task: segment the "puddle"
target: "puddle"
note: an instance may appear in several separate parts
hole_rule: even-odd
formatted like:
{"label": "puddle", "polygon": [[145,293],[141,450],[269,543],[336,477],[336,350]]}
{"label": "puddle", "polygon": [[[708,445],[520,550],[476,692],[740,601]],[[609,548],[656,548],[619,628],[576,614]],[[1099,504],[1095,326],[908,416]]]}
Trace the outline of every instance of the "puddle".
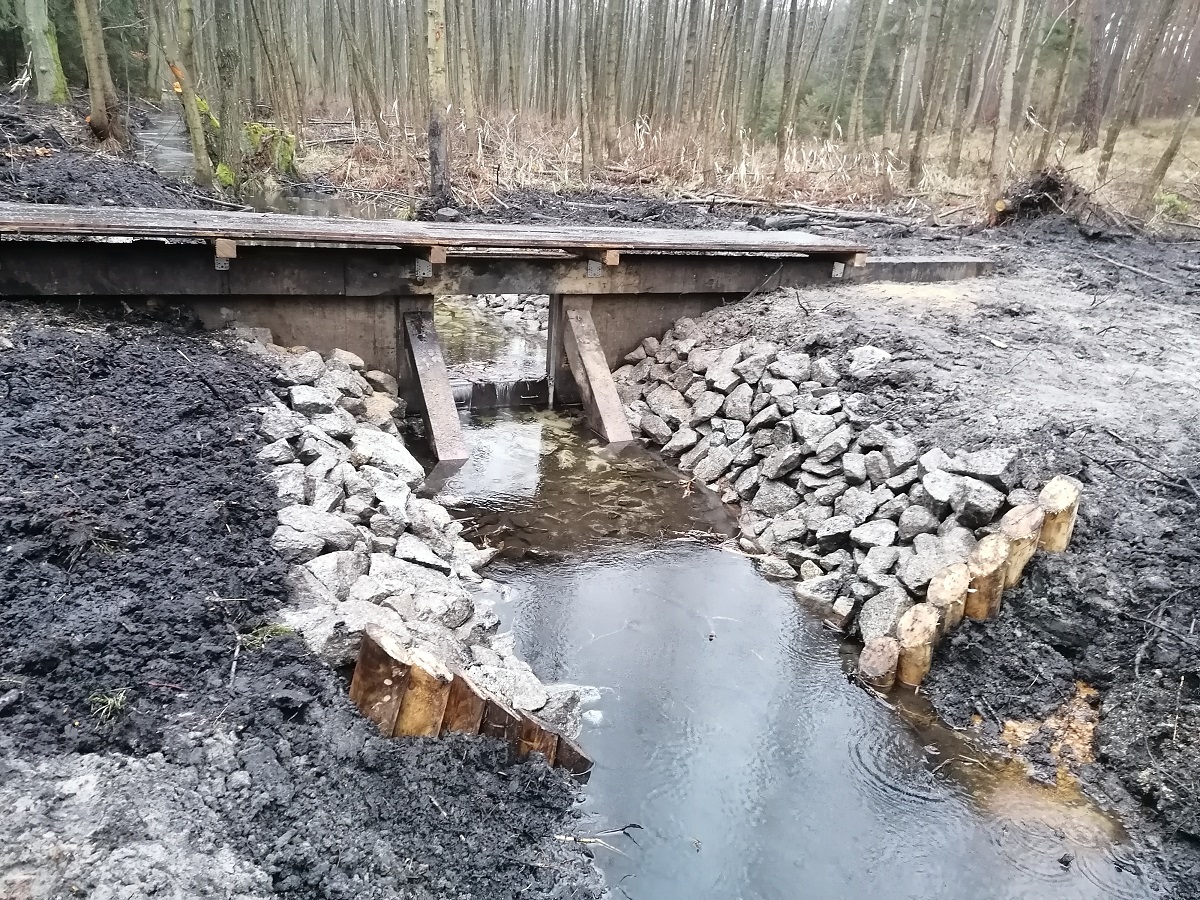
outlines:
{"label": "puddle", "polygon": [[587,827],[599,832],[637,822],[636,844],[620,835],[606,837],[623,853],[595,848],[615,895],[644,900],[685,897],[776,898],[1142,898],[1156,896],[1147,876],[1121,858],[1127,851],[1120,828],[1071,786],[1043,787],[1028,780],[1020,767],[986,758],[916,709],[899,714],[848,682],[836,642],[792,599],[790,588],[761,578],[748,559],[718,547],[719,539],[689,540],[689,530],[725,534],[733,525],[714,496],[686,489],[647,453],[614,456],[593,443],[569,421],[545,412],[471,418],[467,436],[475,456],[444,489],[485,538],[507,549],[487,574],[504,587],[497,611],[515,634],[518,649],[543,679],[598,685],[603,695],[581,740],[597,764],[587,790]]}

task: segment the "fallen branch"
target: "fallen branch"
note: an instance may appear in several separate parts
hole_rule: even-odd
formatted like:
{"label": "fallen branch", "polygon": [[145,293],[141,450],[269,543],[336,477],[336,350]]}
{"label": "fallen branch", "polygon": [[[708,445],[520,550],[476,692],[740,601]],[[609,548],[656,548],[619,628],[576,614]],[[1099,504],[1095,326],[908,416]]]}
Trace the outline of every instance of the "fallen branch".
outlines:
{"label": "fallen branch", "polygon": [[1091,253],[1093,257],[1122,269],[1127,270],[1168,286],[1180,288],[1183,286],[1178,283],[1154,274],[1140,268],[1120,262],[1116,260],[1101,254]]}

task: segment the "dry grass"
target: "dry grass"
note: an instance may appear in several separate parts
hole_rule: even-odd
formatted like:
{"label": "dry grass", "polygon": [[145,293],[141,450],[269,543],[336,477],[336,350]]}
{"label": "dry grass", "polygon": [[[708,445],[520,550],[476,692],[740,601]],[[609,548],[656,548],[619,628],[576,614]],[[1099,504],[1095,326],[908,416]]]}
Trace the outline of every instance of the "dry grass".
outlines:
{"label": "dry grass", "polygon": [[[878,137],[864,147],[813,139],[796,139],[786,149],[782,178],[776,179],[777,157],[774,144],[755,143],[744,135],[713,150],[709,177],[704,177],[705,153],[693,130],[655,127],[643,120],[622,128],[619,157],[595,168],[589,181],[582,180],[580,131],[526,115],[484,119],[479,152],[468,159],[460,126],[456,138],[454,186],[460,202],[478,205],[521,187],[566,192],[593,187],[633,187],[650,194],[706,196],[717,195],[785,203],[796,200],[866,207],[904,208],[911,212],[979,211],[985,201],[991,131],[967,135],[959,171],[952,179],[948,173],[949,136],[941,133],[932,139],[925,169],[915,191],[908,188],[906,166]],[[308,176],[323,175],[345,191],[411,204],[419,203],[427,176],[423,128],[414,124],[396,124],[390,141],[383,145],[374,133],[358,132],[351,124],[313,123],[301,167]],[[1099,150],[1076,154],[1078,134],[1064,131],[1049,161],[1061,167],[1101,203],[1126,212],[1134,208],[1143,184],[1168,142],[1174,122],[1157,120],[1126,129],[1119,143],[1106,184],[1096,183]],[[1173,221],[1200,228],[1200,129],[1197,125],[1168,175],[1152,225]],[[1030,172],[1043,133],[1035,125],[1013,137],[1009,180],[1016,181]]]}

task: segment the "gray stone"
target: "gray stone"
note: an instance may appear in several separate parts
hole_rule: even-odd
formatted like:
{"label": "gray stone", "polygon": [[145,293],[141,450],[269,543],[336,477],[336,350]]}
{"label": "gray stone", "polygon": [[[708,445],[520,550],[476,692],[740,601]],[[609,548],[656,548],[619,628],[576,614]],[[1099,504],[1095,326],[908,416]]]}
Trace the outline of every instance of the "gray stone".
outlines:
{"label": "gray stone", "polygon": [[931,496],[922,483],[913,486],[908,492],[908,497],[912,504],[926,508],[938,519],[942,518],[949,509],[948,503],[939,502]]}
{"label": "gray stone", "polygon": [[741,421],[734,419],[724,420],[724,432],[726,436],[731,442],[735,442],[744,436],[746,432],[746,425]]}
{"label": "gray stone", "polygon": [[834,364],[828,358],[821,358],[813,361],[810,372],[810,378],[823,386],[832,386],[837,384],[841,376]]}
{"label": "gray stone", "polygon": [[881,367],[892,359],[889,353],[871,345],[866,345],[852,349],[849,353],[850,361],[848,368],[848,374],[855,378],[865,378],[876,373]]}
{"label": "gray stone", "polygon": [[917,482],[919,478],[919,473],[917,465],[912,465],[889,478],[884,482],[884,486],[896,493],[902,493]]}
{"label": "gray stone", "polygon": [[659,416],[651,413],[642,416],[639,423],[640,432],[658,444],[664,445],[670,441],[673,435],[671,427]]}
{"label": "gray stone", "polygon": [[714,391],[705,390],[697,399],[688,418],[688,424],[693,426],[710,419],[718,415],[726,401],[725,394]]}
{"label": "gray stone", "polygon": [[868,478],[865,462],[865,456],[859,453],[847,452],[842,456],[841,463],[845,479],[852,485],[858,485],[864,483]]}
{"label": "gray stone", "polygon": [[320,428],[332,438],[349,438],[358,426],[354,416],[341,407],[335,407],[331,412],[318,414],[312,417],[313,425]]}
{"label": "gray stone", "polygon": [[838,394],[834,392],[821,397],[816,401],[815,410],[818,414],[832,414],[837,412],[842,408],[842,403]]}
{"label": "gray stone", "polygon": [[398,383],[395,377],[385,372],[378,370],[373,370],[364,372],[363,377],[370,386],[372,390],[384,393],[394,397],[398,395],[399,391]]}
{"label": "gray stone", "polygon": [[886,443],[883,449],[883,453],[893,474],[901,472],[917,463],[919,456],[917,445],[911,439],[904,437],[896,437]]}
{"label": "gray stone", "polygon": [[362,415],[363,420],[379,427],[386,427],[394,424],[394,419],[398,417],[403,418],[407,406],[401,401],[385,393],[377,392],[364,399],[364,411]]}
{"label": "gray stone", "polygon": [[307,464],[322,456],[332,456],[341,461],[349,461],[352,453],[346,445],[332,438],[322,430],[310,424],[303,428],[298,441],[297,454],[301,461]]}
{"label": "gray stone", "polygon": [[303,385],[312,385],[326,372],[325,365],[319,353],[311,351],[295,355],[284,355],[278,359],[279,367],[272,379],[277,383],[284,386]]}
{"label": "gray stone", "polygon": [[759,488],[751,504],[751,509],[769,516],[777,516],[795,507],[800,501],[799,495],[783,481],[765,480],[760,483]]}
{"label": "gray stone", "polygon": [[1022,488],[1018,488],[1008,493],[1007,502],[1010,507],[1015,507],[1023,505],[1036,504],[1038,501],[1038,492]]}
{"label": "gray stone", "polygon": [[859,563],[858,570],[859,574],[863,576],[874,574],[886,574],[891,572],[896,565],[900,554],[899,548],[894,546],[875,546],[868,549],[863,560]]}
{"label": "gray stone", "polygon": [[815,530],[815,536],[818,541],[824,543],[834,542],[846,538],[857,525],[852,518],[846,515],[834,515],[822,522]]}
{"label": "gray stone", "polygon": [[367,573],[370,558],[366,553],[353,550],[340,550],[319,556],[305,563],[305,567],[340,601],[348,600],[351,588],[359,577]]}
{"label": "gray stone", "polygon": [[299,436],[303,428],[307,423],[304,418],[289,409],[278,406],[272,406],[264,412],[259,425],[259,432],[269,441],[289,440]]}
{"label": "gray stone", "polygon": [[724,402],[723,410],[726,417],[739,420],[743,422],[748,422],[752,419],[751,405],[754,394],[753,390],[748,384],[742,383],[730,391]]}
{"label": "gray stone", "polygon": [[778,404],[770,404],[752,417],[748,424],[748,430],[753,431],[762,428],[770,428],[782,420],[782,414]]}
{"label": "gray stone", "polygon": [[776,401],[782,398],[795,397],[800,391],[794,383],[786,379],[771,379],[765,378],[760,381],[760,388],[766,385],[770,397]]}
{"label": "gray stone", "polygon": [[370,466],[396,475],[412,488],[420,484],[424,481],[424,470],[407,449],[399,438],[381,431],[365,428],[358,428],[351,439],[352,461],[356,466]]}
{"label": "gray stone", "polygon": [[715,482],[719,478],[728,470],[734,455],[728,446],[719,446],[711,449],[704,459],[696,465],[693,475],[696,479],[705,483]]}
{"label": "gray stone", "polygon": [[926,474],[921,480],[921,485],[934,503],[948,505],[958,486],[960,477],[937,469]]}
{"label": "gray stone", "polygon": [[397,558],[407,560],[447,574],[451,572],[451,564],[434,553],[429,546],[414,534],[407,533],[400,535],[397,539],[393,554]]}
{"label": "gray stone", "polygon": [[911,504],[907,496],[901,495],[887,500],[880,504],[873,517],[879,519],[897,520]]}
{"label": "gray stone", "polygon": [[736,345],[722,352],[715,362],[711,363],[707,369],[705,375],[707,382],[717,390],[726,393],[742,379],[733,371],[733,367],[741,358],[741,345]]}
{"label": "gray stone", "polygon": [[686,471],[690,471],[703,459],[714,444],[710,435],[705,435],[693,445],[693,447],[682,454],[679,458],[680,468]]}
{"label": "gray stone", "polygon": [[864,548],[886,547],[895,544],[897,533],[897,525],[889,520],[878,520],[859,525],[850,532],[850,539],[856,546]]}
{"label": "gray stone", "polygon": [[914,605],[912,598],[901,588],[889,588],[881,591],[873,597],[865,601],[859,612],[857,621],[860,634],[864,642],[880,637],[894,636],[896,628],[904,613]]}
{"label": "gray stone", "polygon": [[848,487],[844,479],[840,478],[831,479],[829,483],[814,490],[812,496],[812,500],[816,503],[822,505],[832,504],[835,500],[847,491]]}
{"label": "gray stone", "polygon": [[922,478],[931,471],[946,470],[951,458],[943,451],[939,448],[935,447],[920,456],[918,460],[919,471]]}
{"label": "gray stone", "polygon": [[291,505],[278,511],[277,516],[280,523],[298,531],[310,533],[320,538],[327,549],[337,551],[347,551],[359,540],[360,536],[357,530],[352,524],[332,513],[321,511],[305,505]]}
{"label": "gray stone", "polygon": [[899,517],[899,539],[904,542],[910,541],[918,534],[936,533],[940,523],[938,518],[930,511],[923,506],[913,505],[906,508]]}
{"label": "gray stone", "polygon": [[286,607],[280,612],[281,622],[299,632],[311,650],[328,665],[338,667],[353,664],[357,657],[362,634],[368,626],[375,625],[388,630],[404,647],[412,644],[411,634],[400,617],[391,609],[360,601],[349,601],[329,606],[317,606],[299,609]]}
{"label": "gray stone", "polygon": [[714,349],[695,349],[688,354],[687,363],[687,367],[696,374],[703,375],[708,369],[712,365],[721,357],[721,351]]}
{"label": "gray stone", "polygon": [[817,458],[821,462],[829,462],[839,457],[847,451],[854,437],[852,428],[846,423],[836,428],[822,439],[815,449]]}
{"label": "gray stone", "polygon": [[762,478],[760,465],[756,464],[748,467],[737,476],[732,487],[742,499],[749,499],[755,492]]}
{"label": "gray stone", "polygon": [[289,388],[289,404],[297,412],[309,416],[332,412],[335,407],[336,399],[321,389],[308,385],[295,385]]}
{"label": "gray stone", "polygon": [[392,580],[405,586],[408,591],[414,595],[420,592],[428,592],[452,594],[462,590],[457,580],[432,568],[387,554],[376,553],[369,556],[369,574],[373,577]]}
{"label": "gray stone", "polygon": [[646,402],[652,411],[673,428],[677,428],[681,425],[688,423],[691,411],[682,394],[678,391],[666,384],[659,384],[645,396]]}
{"label": "gray stone", "polygon": [[297,563],[304,563],[320,555],[324,547],[324,540],[314,533],[299,531],[286,525],[281,525],[276,528],[271,540],[272,547],[285,561]]}
{"label": "gray stone", "polygon": [[858,439],[860,447],[867,450],[882,449],[891,441],[902,435],[902,430],[893,423],[883,422],[870,425],[861,432]]}
{"label": "gray stone", "polygon": [[342,363],[354,370],[361,371],[365,369],[365,362],[357,355],[349,351],[335,348],[329,355],[329,361]]}
{"label": "gray stone", "polygon": [[773,362],[769,363],[768,370],[775,376],[798,384],[808,379],[811,367],[811,359],[806,353],[780,353]]}
{"label": "gray stone", "polygon": [[774,354],[760,353],[747,357],[734,365],[731,369],[749,384],[757,384],[766,371],[768,364],[774,359]]}
{"label": "gray stone", "polygon": [[874,495],[870,492],[858,487],[848,488],[834,503],[834,514],[847,516],[852,519],[855,525],[861,525],[869,520],[878,507],[878,502]]}
{"label": "gray stone", "polygon": [[[794,593],[797,599],[815,603],[832,604],[841,592],[847,580],[843,574],[819,574],[799,580],[794,587]],[[814,562],[801,565],[801,573],[816,571],[821,572]]]}
{"label": "gray stone", "polygon": [[661,348],[661,344],[658,338],[653,336],[649,336],[642,341],[640,345],[645,354],[649,356],[655,356]]}
{"label": "gray stone", "polygon": [[803,463],[801,467],[803,471],[807,472],[819,477],[828,479],[838,475],[843,471],[839,461],[835,460],[830,462],[822,462],[815,456],[809,456]]}
{"label": "gray stone", "polygon": [[692,429],[685,426],[680,428],[663,447],[663,455],[667,457],[677,457],[694,447],[700,439],[700,435]]}
{"label": "gray stone", "polygon": [[962,476],[959,480],[950,499],[951,506],[961,523],[970,528],[978,528],[990,523],[998,514],[1006,499],[1004,494],[985,482]]}
{"label": "gray stone", "polygon": [[273,465],[281,465],[295,461],[295,453],[286,440],[280,439],[265,446],[256,454],[256,458],[263,462]]}
{"label": "gray stone", "polygon": [[[379,537],[395,541],[404,533],[407,520],[406,515],[398,520],[384,513],[373,516],[370,523],[370,530]],[[403,510],[399,511],[403,514]],[[394,550],[394,542],[392,546]]]}
{"label": "gray stone", "polygon": [[951,562],[962,562],[967,560],[977,544],[974,534],[968,529],[958,526],[949,529],[940,536],[939,544],[941,553]]}
{"label": "gray stone", "polygon": [[364,399],[344,396],[338,402],[338,406],[357,418],[366,415],[366,405]]}
{"label": "gray stone", "polygon": [[853,559],[850,553],[844,549],[838,549],[821,557],[819,561],[822,567],[827,571],[840,570],[853,565]]}
{"label": "gray stone", "polygon": [[946,470],[984,482],[996,489],[1008,493],[1018,484],[1018,469],[1019,451],[1014,447],[1002,447],[986,449],[970,453],[958,452],[949,463],[944,466]]}
{"label": "gray stone", "polygon": [[818,414],[802,410],[796,412],[791,419],[791,424],[797,438],[814,451],[825,437],[835,430],[837,426],[832,416]]}
{"label": "gray stone", "polygon": [[[924,547],[919,547],[917,552],[912,557],[902,558],[899,562],[897,572],[900,581],[910,590],[916,592],[924,590],[932,576],[952,561],[942,554],[940,546],[932,552],[920,552]],[[928,537],[928,535],[918,535],[917,539]]]}
{"label": "gray stone", "polygon": [[300,463],[292,463],[278,466],[266,474],[265,478],[273,484],[278,498],[280,502],[289,505],[305,504],[306,492],[304,468]]}
{"label": "gray stone", "polygon": [[764,478],[773,479],[780,479],[792,471],[799,465],[805,454],[805,450],[802,444],[792,443],[772,453],[764,459],[761,465],[761,470]]}
{"label": "gray stone", "polygon": [[892,476],[893,470],[885,455],[881,451],[873,450],[865,454],[864,461],[866,475],[874,485],[882,485]]}
{"label": "gray stone", "polygon": [[787,580],[795,579],[797,574],[796,570],[784,560],[773,556],[761,556],[754,560],[760,572],[768,577]]}

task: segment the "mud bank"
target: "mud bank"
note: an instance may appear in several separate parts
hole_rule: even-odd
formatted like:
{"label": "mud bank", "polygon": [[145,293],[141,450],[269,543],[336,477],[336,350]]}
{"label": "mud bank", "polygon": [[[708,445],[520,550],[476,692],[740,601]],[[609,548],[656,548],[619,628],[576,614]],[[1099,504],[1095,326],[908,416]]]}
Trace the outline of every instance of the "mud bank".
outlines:
{"label": "mud bank", "polygon": [[[1122,238],[1098,244],[1059,220],[943,240],[936,229],[892,241],[903,253],[919,242],[956,252],[981,250],[989,241],[1003,273],[995,278],[948,285],[848,285],[799,293],[780,292],[715,311],[695,323],[696,346],[730,346],[745,341],[826,357],[848,372],[855,349],[873,345],[892,359],[849,389],[863,396],[862,424],[893,423],[923,452],[935,447],[971,451],[1013,446],[1024,461],[1023,476],[1033,482],[1064,472],[1084,482],[1084,501],[1071,550],[1063,556],[1036,556],[1022,587],[1006,594],[999,619],[966,625],[936,650],[931,678],[921,687],[944,718],[989,747],[1018,751],[1044,779],[1069,769],[1103,802],[1122,813],[1133,831],[1161,851],[1182,896],[1197,896],[1200,745],[1200,641],[1194,628],[1199,606],[1190,588],[1200,557],[1193,524],[1198,504],[1195,372],[1200,368],[1200,337],[1190,295],[1197,288],[1183,247]],[[1094,252],[1173,281],[1168,285],[1091,256]],[[825,558],[810,552],[795,559],[822,564]],[[688,461],[701,475],[704,458]]]}
{"label": "mud bank", "polygon": [[498,746],[484,740],[382,741],[350,705],[343,681],[294,638],[269,626],[286,597],[285,566],[270,545],[279,505],[258,461],[258,405],[271,373],[228,341],[162,323],[96,317],[7,302],[0,309],[0,379],[6,400],[0,409],[0,757],[0,803],[11,812],[0,823],[0,893],[46,898],[80,890],[92,896],[425,897],[597,896],[600,888],[588,861],[554,834],[570,831],[574,787],[536,761],[510,765]]}

